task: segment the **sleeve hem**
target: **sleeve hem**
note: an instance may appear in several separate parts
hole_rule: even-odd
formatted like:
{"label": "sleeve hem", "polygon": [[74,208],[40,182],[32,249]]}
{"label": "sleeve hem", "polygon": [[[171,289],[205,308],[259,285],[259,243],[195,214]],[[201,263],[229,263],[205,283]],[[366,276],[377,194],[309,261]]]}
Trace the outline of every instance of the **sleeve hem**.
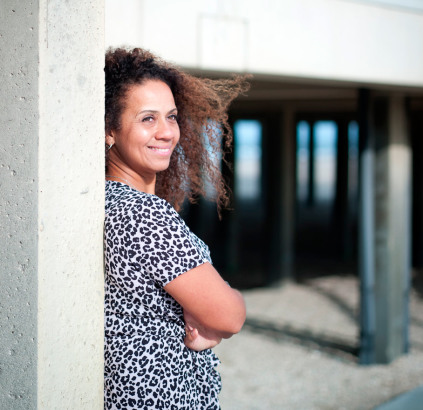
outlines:
{"label": "sleeve hem", "polygon": [[204,258],[198,261],[198,262],[195,266],[187,268],[188,269],[182,270],[175,276],[170,276],[168,279],[170,280],[167,280],[161,284],[162,286],[163,287],[164,287],[178,277],[190,271],[191,270],[196,268],[206,263],[210,263],[210,261],[206,258]]}

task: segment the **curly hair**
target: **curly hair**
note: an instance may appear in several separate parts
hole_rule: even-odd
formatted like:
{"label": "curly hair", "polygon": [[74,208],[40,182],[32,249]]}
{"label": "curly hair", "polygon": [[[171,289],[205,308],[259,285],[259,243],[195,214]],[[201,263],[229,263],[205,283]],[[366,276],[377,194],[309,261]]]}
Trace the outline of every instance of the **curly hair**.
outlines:
{"label": "curly hair", "polygon": [[221,157],[225,161],[225,153],[230,149],[232,141],[232,132],[228,122],[227,108],[234,98],[249,88],[245,78],[240,76],[229,79],[214,80],[195,77],[164,61],[148,51],[138,48],[132,49],[118,48],[107,50],[105,61],[105,123],[106,135],[112,130],[119,130],[121,115],[125,107],[126,92],[134,85],[142,84],[148,79],[160,80],[167,84],[172,91],[178,111],[178,123],[180,130],[180,140],[171,157],[169,167],[165,170],[157,174],[156,194],[169,202],[179,211],[185,198],[194,203],[200,196],[204,196],[206,183],[211,184],[216,193],[215,199],[219,210],[229,205],[229,190],[221,174],[220,168],[215,159]]}

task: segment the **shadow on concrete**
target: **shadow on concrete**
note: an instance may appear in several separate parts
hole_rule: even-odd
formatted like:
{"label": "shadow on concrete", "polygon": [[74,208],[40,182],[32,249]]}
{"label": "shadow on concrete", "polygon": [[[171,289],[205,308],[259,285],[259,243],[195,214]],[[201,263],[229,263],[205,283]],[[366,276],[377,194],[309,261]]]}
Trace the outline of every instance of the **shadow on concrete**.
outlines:
{"label": "shadow on concrete", "polygon": [[354,323],[357,323],[358,318],[352,307],[347,303],[345,301],[342,297],[330,291],[319,286],[318,284],[305,281],[301,283],[313,289],[313,292],[317,293],[324,297],[335,305],[336,305],[339,311],[343,313],[346,317],[350,318]]}
{"label": "shadow on concrete", "polygon": [[413,269],[412,274],[412,286],[419,296],[423,298],[423,269]]}
{"label": "shadow on concrete", "polygon": [[293,342],[307,348],[316,349],[330,356],[356,363],[359,351],[357,345],[333,335],[329,335],[311,331],[305,328],[299,328],[288,325],[281,325],[265,320],[250,318],[247,319],[244,325],[244,330],[265,336],[279,342]]}
{"label": "shadow on concrete", "polygon": [[411,316],[410,320],[410,324],[417,327],[422,327],[423,329],[423,320],[422,320],[418,318],[414,318],[416,317]]}

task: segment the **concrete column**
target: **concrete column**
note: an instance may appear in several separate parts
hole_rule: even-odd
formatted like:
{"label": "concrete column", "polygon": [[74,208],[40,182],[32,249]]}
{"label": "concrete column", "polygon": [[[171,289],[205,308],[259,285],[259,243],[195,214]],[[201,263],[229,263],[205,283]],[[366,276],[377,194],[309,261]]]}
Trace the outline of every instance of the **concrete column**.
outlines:
{"label": "concrete column", "polygon": [[269,230],[271,235],[270,252],[270,272],[268,280],[272,283],[277,283],[282,280],[291,279],[293,275],[294,257],[295,215],[295,167],[296,147],[295,122],[294,113],[291,109],[285,108],[275,123],[275,127],[268,146],[269,154],[269,158],[273,165],[270,171],[269,180],[271,196],[269,198],[269,206],[270,214],[268,220]]}
{"label": "concrete column", "polygon": [[[387,97],[368,98],[370,123],[368,140],[361,149],[361,204],[360,227],[360,269],[362,285],[362,298],[361,361],[366,364],[375,363],[388,363],[408,350],[408,298],[410,275],[410,243],[411,157],[404,98],[395,95]],[[363,121],[360,125],[361,139],[366,139],[366,125]],[[368,184],[368,178],[374,182]]]}
{"label": "concrete column", "polygon": [[374,177],[375,181],[375,287],[376,313],[375,360],[379,363],[388,363],[408,350],[408,296],[410,276],[410,260],[411,252],[410,245],[411,231],[410,227],[411,213],[411,154],[404,99],[402,96],[378,97],[374,103],[375,161]]}
{"label": "concrete column", "polygon": [[23,2],[16,0],[3,0],[0,18],[1,78],[0,120],[2,127],[2,146],[0,150],[1,213],[0,318],[0,409],[51,409],[56,408],[101,409],[103,393],[103,287],[102,228],[104,216],[104,30],[103,26],[104,8],[103,0],[65,2],[57,1]]}
{"label": "concrete column", "polygon": [[281,232],[281,242],[280,253],[282,272],[284,278],[291,278],[293,274],[294,256],[295,220],[295,204],[296,198],[295,194],[296,184],[296,173],[295,169],[296,153],[296,130],[294,112],[290,109],[286,108],[283,112],[282,135],[281,169],[282,197],[281,195],[280,210],[282,215],[280,228]]}
{"label": "concrete column", "polygon": [[413,211],[413,221],[412,225],[413,233],[413,256],[412,263],[413,267],[421,271],[420,275],[423,275],[423,191],[422,189],[423,183],[423,111],[422,109],[412,113],[412,140],[413,147],[412,152],[413,156],[412,165],[413,169],[412,173],[413,189],[412,187]]}
{"label": "concrete column", "polygon": [[370,132],[370,120],[371,116],[370,105],[370,92],[366,89],[360,90],[359,101],[359,125],[360,129],[359,144],[360,155],[359,178],[359,186],[358,239],[359,272],[360,282],[360,364],[375,364],[375,342],[374,344],[376,322],[375,301],[375,265],[374,260],[375,256],[374,249],[374,180],[373,176],[374,162],[374,134]]}
{"label": "concrete column", "polygon": [[336,179],[336,186],[333,213],[333,222],[335,237],[335,243],[337,253],[341,256],[343,260],[347,260],[349,255],[351,254],[350,247],[349,217],[348,196],[349,191],[348,176],[348,121],[344,119],[337,122],[338,133],[337,138],[337,156]]}
{"label": "concrete column", "polygon": [[36,3],[24,4],[18,1],[6,0],[1,4],[0,23],[0,47],[2,54],[0,61],[0,120],[2,133],[0,148],[0,244],[0,338],[1,342],[0,355],[0,409],[36,409],[37,391],[37,278],[38,256],[37,247],[38,187],[38,25],[38,7]]}

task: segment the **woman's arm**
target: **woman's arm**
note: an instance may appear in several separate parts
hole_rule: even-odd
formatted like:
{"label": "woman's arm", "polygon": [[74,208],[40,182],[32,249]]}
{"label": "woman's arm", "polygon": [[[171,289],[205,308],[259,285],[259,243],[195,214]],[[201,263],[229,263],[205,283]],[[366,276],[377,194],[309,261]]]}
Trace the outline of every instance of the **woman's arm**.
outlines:
{"label": "woman's arm", "polygon": [[196,351],[201,351],[206,349],[213,348],[221,342],[222,338],[213,331],[209,330],[202,326],[197,322],[195,320],[189,312],[184,311],[184,315],[185,327],[186,335],[184,341],[185,345],[189,348]]}
{"label": "woman's arm", "polygon": [[210,335],[215,339],[224,338],[228,338],[240,331],[245,320],[246,314],[245,304],[242,295],[237,290],[230,288],[210,263],[205,263],[179,276],[166,285],[164,288],[183,308],[192,317],[190,325],[194,324],[198,324],[199,332]]}

